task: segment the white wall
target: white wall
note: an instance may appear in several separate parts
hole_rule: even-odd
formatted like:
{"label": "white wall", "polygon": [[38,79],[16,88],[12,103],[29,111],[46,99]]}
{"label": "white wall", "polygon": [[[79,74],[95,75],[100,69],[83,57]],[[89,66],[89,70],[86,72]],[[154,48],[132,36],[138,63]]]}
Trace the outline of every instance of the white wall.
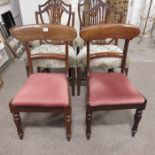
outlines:
{"label": "white wall", "polygon": [[35,11],[38,10],[38,5],[41,4],[42,4],[48,0],[19,0],[21,10],[21,14],[23,25],[30,24],[34,24],[35,22]]}
{"label": "white wall", "polygon": [[6,4],[8,5],[4,5],[0,6],[0,23],[2,21],[1,17],[1,13],[2,14],[7,11],[10,10],[10,4]]}
{"label": "white wall", "polygon": [[2,21],[1,17],[1,13],[2,14],[7,11],[11,10],[12,13],[15,21],[17,25],[21,25],[22,24],[21,19],[20,13],[20,9],[19,5],[18,0],[10,0],[10,4],[0,6],[0,23]]}
{"label": "white wall", "polygon": [[[145,23],[144,20],[142,23],[141,20],[140,15],[141,17],[141,15],[145,17],[147,16],[150,3],[151,0],[129,0],[130,4],[129,3],[128,16],[127,23],[136,25],[140,27],[141,31],[143,31]],[[148,15],[155,17],[155,0],[153,0],[153,2],[151,7],[150,14]],[[152,21],[148,21],[147,23],[145,32],[149,32],[149,34],[153,25],[153,22]],[[140,24],[141,22],[141,26]]]}
{"label": "white wall", "polygon": [[132,5],[133,9],[132,7],[133,10],[131,18],[131,24],[139,25],[140,21],[140,16],[144,10],[144,5],[145,7],[146,0],[132,0]]}
{"label": "white wall", "polygon": [[21,16],[20,8],[19,4],[19,0],[10,0],[10,9],[12,13],[16,24],[18,25],[22,25]]}

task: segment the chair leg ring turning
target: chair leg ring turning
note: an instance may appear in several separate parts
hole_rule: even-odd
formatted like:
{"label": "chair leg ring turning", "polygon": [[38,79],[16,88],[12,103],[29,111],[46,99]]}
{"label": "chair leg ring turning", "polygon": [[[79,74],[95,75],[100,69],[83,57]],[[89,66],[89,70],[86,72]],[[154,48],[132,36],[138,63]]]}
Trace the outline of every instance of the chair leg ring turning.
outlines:
{"label": "chair leg ring turning", "polygon": [[22,140],[24,135],[23,132],[23,130],[21,124],[21,119],[19,113],[13,113],[13,116],[14,120],[17,130],[18,134],[20,139]]}
{"label": "chair leg ring turning", "polygon": [[87,140],[89,140],[91,135],[91,128],[92,116],[92,112],[91,112],[88,110],[86,110],[86,134]]}
{"label": "chair leg ring turning", "polygon": [[134,124],[132,130],[132,136],[134,137],[137,131],[138,127],[138,125],[142,117],[142,110],[137,109],[135,115],[134,120]]}
{"label": "chair leg ring turning", "polygon": [[71,119],[71,109],[70,109],[66,111],[65,118],[66,134],[67,140],[70,141],[71,137],[71,122],[72,124]]}

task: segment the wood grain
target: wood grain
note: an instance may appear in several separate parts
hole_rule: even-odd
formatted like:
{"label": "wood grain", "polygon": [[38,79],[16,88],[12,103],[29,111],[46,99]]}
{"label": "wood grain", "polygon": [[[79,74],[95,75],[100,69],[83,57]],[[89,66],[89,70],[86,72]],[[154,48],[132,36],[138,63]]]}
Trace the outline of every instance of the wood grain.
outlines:
{"label": "wood grain", "polygon": [[141,30],[137,27],[132,25],[122,24],[100,24],[98,25],[90,26],[82,29],[80,33],[80,36],[86,41],[98,40],[103,39],[109,38],[122,39],[126,39],[130,40],[139,35],[140,31]]}
{"label": "wood grain", "polygon": [[12,35],[13,36],[22,42],[37,40],[53,40],[58,41],[71,42],[74,38],[75,40],[76,34],[76,30],[72,27],[60,25],[54,24],[55,25],[49,24],[37,24],[35,25],[27,25],[23,26],[15,27],[11,29],[10,30],[10,31]]}

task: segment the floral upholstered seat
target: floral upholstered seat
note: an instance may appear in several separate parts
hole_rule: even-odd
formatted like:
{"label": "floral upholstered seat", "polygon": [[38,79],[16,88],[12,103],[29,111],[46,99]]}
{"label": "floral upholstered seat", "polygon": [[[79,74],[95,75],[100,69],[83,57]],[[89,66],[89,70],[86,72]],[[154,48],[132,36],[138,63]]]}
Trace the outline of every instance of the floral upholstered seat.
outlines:
{"label": "floral upholstered seat", "polygon": [[[64,55],[65,53],[65,45],[59,45],[47,44],[43,44],[41,45],[40,45],[34,48],[31,52],[31,54],[50,53],[59,54],[60,54]],[[35,60],[33,61],[34,65],[34,66],[48,68],[64,68],[65,66],[65,65],[64,61],[58,60],[54,60],[55,59],[51,60]],[[74,47],[69,46],[69,65],[70,67],[74,67],[76,63],[76,53],[73,48]]]}
{"label": "floral upholstered seat", "polygon": [[[107,69],[116,68],[120,68],[121,64],[121,59],[119,58],[97,58],[99,59],[94,59],[90,61],[90,67],[93,68],[100,68]],[[122,49],[117,46],[113,45],[96,45],[90,44],[90,54],[92,54],[104,52],[110,52],[123,53]],[[79,53],[77,57],[77,62],[78,66],[84,67],[85,65],[86,67],[87,51],[86,46],[84,46]],[[126,67],[128,66],[129,60],[127,60]]]}

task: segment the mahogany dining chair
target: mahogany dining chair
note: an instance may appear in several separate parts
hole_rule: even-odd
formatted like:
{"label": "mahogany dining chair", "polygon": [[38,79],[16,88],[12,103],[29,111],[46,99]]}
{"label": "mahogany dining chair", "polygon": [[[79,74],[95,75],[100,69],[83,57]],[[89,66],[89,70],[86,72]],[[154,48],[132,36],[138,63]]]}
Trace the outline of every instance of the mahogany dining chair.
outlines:
{"label": "mahogany dining chair", "polygon": [[[68,57],[68,44],[73,41],[76,36],[76,32],[73,27],[65,26],[54,24],[56,25],[46,24],[37,24],[35,25],[29,25],[11,28],[11,35],[20,41],[25,47],[28,60],[28,70],[29,76],[22,87],[17,94],[11,101],[9,105],[10,105],[10,110],[13,115],[14,121],[17,128],[18,136],[19,134],[20,139],[23,139],[23,131],[21,123],[20,112],[57,112],[64,113],[67,139],[69,141],[71,137],[71,99],[69,87],[69,77],[68,70],[69,66]],[[36,40],[41,40],[48,40],[64,41],[65,47],[65,54],[60,54],[44,52],[45,53],[32,54],[30,49],[29,42]],[[48,59],[61,60],[65,62],[65,73],[37,73],[33,72],[33,60],[42,60],[44,59]]]}
{"label": "mahogany dining chair", "polygon": [[[91,135],[91,131],[92,113],[96,111],[109,110],[137,109],[136,110],[132,132],[133,137],[137,131],[138,125],[140,121],[142,116],[142,112],[145,108],[147,100],[145,98],[135,87],[130,81],[125,74],[125,67],[128,49],[129,41],[138,36],[140,32],[139,28],[131,25],[121,24],[99,24],[101,25],[90,26],[81,30],[80,34],[83,39],[87,42],[87,82],[86,87],[87,85],[86,102],[86,135],[88,140]],[[112,51],[106,52],[94,53],[90,53],[90,42],[93,40],[107,39],[106,38],[124,39],[124,46],[123,53],[117,53]],[[93,72],[90,67],[91,65],[91,60],[98,59],[103,58],[105,59],[110,58],[121,59],[121,72]]]}

